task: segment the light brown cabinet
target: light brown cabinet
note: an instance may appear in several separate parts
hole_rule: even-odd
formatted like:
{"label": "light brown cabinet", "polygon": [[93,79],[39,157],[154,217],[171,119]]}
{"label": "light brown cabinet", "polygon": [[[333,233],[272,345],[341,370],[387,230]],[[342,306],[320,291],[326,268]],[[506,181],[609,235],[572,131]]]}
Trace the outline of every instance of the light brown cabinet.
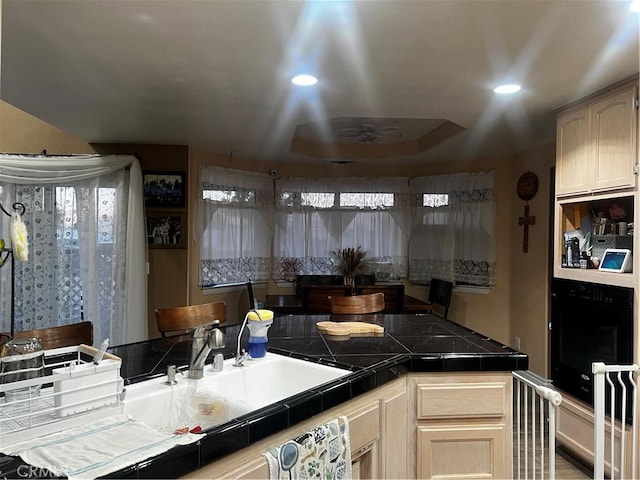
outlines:
{"label": "light brown cabinet", "polygon": [[[588,405],[564,393],[563,400],[558,409],[556,420],[556,439],[563,446],[588,464],[593,464],[594,438],[593,432],[594,424],[594,416],[593,409]],[[614,458],[617,458],[614,469],[615,478],[620,478],[620,448],[625,445],[626,472],[631,472],[631,439],[632,433],[630,425],[625,425],[623,430],[620,422],[616,421],[614,425]],[[608,417],[605,429],[605,474],[610,476],[611,465],[610,461],[611,451],[611,428]]]}
{"label": "light brown cabinet", "polygon": [[[563,268],[564,233],[578,230],[594,232],[592,228],[584,228],[583,219],[589,221],[600,209],[598,205],[618,204],[625,205],[627,214],[623,221],[640,225],[640,210],[638,206],[638,191],[635,171],[638,167],[638,78],[615,85],[559,113],[557,123],[556,191],[553,260],[553,277],[600,284],[621,286],[635,289],[634,318],[637,324],[638,314],[638,279],[640,275],[640,260],[637,231],[633,238],[633,271],[628,273],[611,273],[593,269]],[[558,410],[556,429],[556,439],[563,448],[588,462],[593,462],[593,408],[563,392],[563,400]],[[619,425],[615,432],[616,450],[622,434]],[[640,350],[636,342],[634,361],[640,360]],[[607,209],[603,209],[605,218],[609,216]],[[610,450],[608,445],[605,449],[607,456]],[[609,432],[604,437],[608,443]]]}
{"label": "light brown cabinet", "polygon": [[614,189],[634,188],[636,184],[635,168],[638,161],[638,111],[637,107],[638,85],[635,81],[612,89],[593,98],[588,101],[574,106],[560,113],[557,118],[556,137],[556,196],[575,195],[607,191]]}
{"label": "light brown cabinet", "polygon": [[307,420],[287,430],[267,438],[189,474],[182,478],[205,479],[260,479],[269,478],[268,464],[262,453],[338,416],[345,415],[349,420],[349,427],[352,456],[353,479],[394,478],[406,478],[406,381],[403,377]]}
{"label": "light brown cabinet", "polygon": [[414,399],[410,406],[412,439],[415,449],[415,457],[412,462],[410,476],[414,478],[510,478],[512,473],[512,423],[511,419],[512,381],[510,372],[487,374],[416,374],[409,377],[408,390]]}

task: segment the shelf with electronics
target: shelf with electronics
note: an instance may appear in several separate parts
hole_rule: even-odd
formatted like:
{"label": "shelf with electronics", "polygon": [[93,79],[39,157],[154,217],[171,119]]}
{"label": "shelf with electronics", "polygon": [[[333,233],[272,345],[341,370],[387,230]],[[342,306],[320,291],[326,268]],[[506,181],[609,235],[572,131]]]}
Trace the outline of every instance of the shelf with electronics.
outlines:
{"label": "shelf with electronics", "polygon": [[632,257],[632,271],[619,273],[599,270],[605,249],[629,249],[633,253],[636,240],[634,233],[634,226],[638,221],[635,205],[636,192],[628,191],[557,200],[556,204],[554,237],[555,241],[553,262],[554,268],[554,277],[634,288],[637,283],[638,261],[637,257]]}

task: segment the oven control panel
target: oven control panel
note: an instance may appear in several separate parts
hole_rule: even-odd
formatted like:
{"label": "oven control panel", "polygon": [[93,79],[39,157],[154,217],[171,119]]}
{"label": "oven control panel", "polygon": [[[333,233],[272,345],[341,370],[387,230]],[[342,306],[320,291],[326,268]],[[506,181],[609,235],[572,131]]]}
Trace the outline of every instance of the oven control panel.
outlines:
{"label": "oven control panel", "polygon": [[563,298],[569,301],[580,301],[614,306],[622,308],[632,308],[633,304],[633,289],[625,287],[595,284],[586,282],[565,281],[555,278],[553,292],[554,298]]}

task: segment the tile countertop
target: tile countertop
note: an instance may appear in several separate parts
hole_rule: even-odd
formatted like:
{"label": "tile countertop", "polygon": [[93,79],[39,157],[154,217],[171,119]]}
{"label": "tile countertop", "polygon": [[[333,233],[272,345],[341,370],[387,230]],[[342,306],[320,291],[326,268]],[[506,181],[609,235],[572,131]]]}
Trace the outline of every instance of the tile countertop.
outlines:
{"label": "tile countertop", "polygon": [[[310,417],[375,388],[408,372],[512,371],[528,369],[528,356],[458,324],[432,315],[412,314],[373,314],[359,316],[358,320],[383,325],[385,330],[384,336],[354,337],[345,340],[319,334],[315,325],[317,321],[338,320],[328,315],[291,315],[276,317],[268,332],[269,351],[353,370],[352,374],[328,384],[242,416],[207,431],[200,442],[175,448],[163,454],[114,473],[108,478],[176,478],[282,430]],[[185,335],[113,347],[108,350],[123,359],[121,374],[127,384],[166,374],[167,365],[174,364],[187,369],[189,352],[189,337]],[[0,456],[0,473],[7,478],[20,478],[18,460]],[[223,328],[226,335],[225,359],[234,355],[239,324]],[[249,332],[246,328],[240,345],[246,346]]]}

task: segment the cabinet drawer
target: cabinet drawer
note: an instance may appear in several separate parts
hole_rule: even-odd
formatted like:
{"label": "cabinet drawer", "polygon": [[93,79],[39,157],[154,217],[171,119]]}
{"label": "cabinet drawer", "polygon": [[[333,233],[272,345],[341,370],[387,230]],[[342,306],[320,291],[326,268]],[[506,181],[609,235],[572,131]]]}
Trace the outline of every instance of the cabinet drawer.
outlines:
{"label": "cabinet drawer", "polygon": [[377,440],[379,436],[380,427],[379,410],[378,404],[374,403],[360,410],[349,416],[349,429],[351,437],[351,450],[355,451]]}
{"label": "cabinet drawer", "polygon": [[502,417],[507,410],[506,401],[507,395],[505,383],[501,382],[490,382],[486,383],[433,383],[417,385],[417,419],[487,417]]}

